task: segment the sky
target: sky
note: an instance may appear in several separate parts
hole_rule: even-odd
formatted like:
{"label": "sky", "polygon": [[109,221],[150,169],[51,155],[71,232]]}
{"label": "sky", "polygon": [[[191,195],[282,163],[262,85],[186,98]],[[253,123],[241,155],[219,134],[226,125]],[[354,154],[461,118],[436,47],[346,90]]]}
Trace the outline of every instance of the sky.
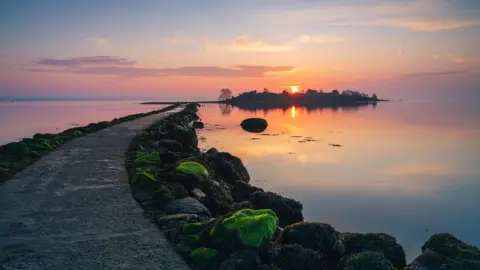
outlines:
{"label": "sky", "polygon": [[149,100],[210,100],[218,98],[220,88],[228,87],[236,94],[252,89],[267,88],[274,92],[296,85],[303,89],[311,88],[325,91],[351,89],[371,94],[376,93],[381,98],[420,100],[461,98],[467,100],[480,99],[480,0],[229,0],[185,0],[181,1],[153,0],[91,0],[75,1],[53,0],[3,0],[0,14],[0,98],[129,98]]}

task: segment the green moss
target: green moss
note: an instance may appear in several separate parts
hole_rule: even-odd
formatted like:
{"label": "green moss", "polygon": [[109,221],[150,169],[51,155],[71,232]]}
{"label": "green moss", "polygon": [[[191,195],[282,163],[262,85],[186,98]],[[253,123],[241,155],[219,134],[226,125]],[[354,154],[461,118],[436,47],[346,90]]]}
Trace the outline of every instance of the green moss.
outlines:
{"label": "green moss", "polygon": [[193,161],[187,161],[181,163],[176,167],[176,171],[186,174],[193,175],[199,177],[208,177],[208,170],[201,164],[197,162]]}
{"label": "green moss", "polygon": [[161,162],[160,153],[158,152],[152,152],[152,153],[140,156],[141,157],[136,158],[135,163],[135,164],[139,165],[150,164],[157,164]]}
{"label": "green moss", "polygon": [[217,250],[209,248],[204,247],[200,247],[195,249],[190,253],[190,256],[195,263],[201,268],[206,268],[211,260],[215,258],[219,253]]}
{"label": "green moss", "polygon": [[[230,234],[230,236],[238,234],[238,238],[244,246],[259,247],[265,239],[272,239],[275,233],[278,223],[278,218],[272,210],[268,209],[255,210],[249,209],[243,209],[239,211],[221,221],[219,225],[223,226]],[[214,227],[210,232],[210,237],[216,237],[216,233],[217,227]]]}

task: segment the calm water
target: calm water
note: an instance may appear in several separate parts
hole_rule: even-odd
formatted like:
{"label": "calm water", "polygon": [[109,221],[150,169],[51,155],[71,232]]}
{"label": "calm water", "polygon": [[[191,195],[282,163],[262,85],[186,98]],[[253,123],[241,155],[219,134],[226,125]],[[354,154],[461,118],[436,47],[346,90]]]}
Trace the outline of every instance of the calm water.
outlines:
{"label": "calm water", "polygon": [[107,121],[132,114],[150,111],[164,107],[164,105],[142,105],[132,102],[21,102],[17,103],[7,102],[0,102],[0,145],[26,137],[30,137],[36,133],[57,133],[69,128],[86,125],[90,123],[102,121]]}
{"label": "calm water", "polygon": [[[228,151],[240,157],[248,168],[253,184],[296,199],[303,203],[305,220],[330,223],[341,231],[368,232],[384,232],[395,236],[407,251],[409,260],[420,252],[420,247],[431,234],[438,232],[449,232],[472,244],[480,246],[480,217],[478,213],[480,184],[480,111],[473,106],[442,105],[427,103],[400,103],[389,102],[356,110],[328,109],[307,111],[301,108],[251,112],[211,105],[201,108],[200,113],[207,128],[198,135],[206,138],[202,144],[203,149],[214,145],[218,150]],[[245,132],[238,125],[245,118],[254,116],[265,117],[269,123],[268,129],[260,135]],[[328,144],[341,144],[343,147],[333,147]]]}
{"label": "calm water", "polygon": [[[250,172],[253,184],[300,200],[304,206],[304,215],[307,220],[330,223],[341,231],[370,232],[386,232],[396,237],[405,248],[410,259],[417,254],[425,240],[434,232],[451,232],[469,243],[480,246],[480,217],[478,213],[480,182],[480,110],[476,106],[424,103],[397,103],[391,102],[372,107],[334,110],[328,109],[307,111],[301,108],[292,108],[281,110],[250,112],[210,105],[201,108],[200,114],[206,124],[206,129],[200,132],[202,149],[213,146],[241,157]],[[68,128],[160,108],[158,105],[141,105],[130,102],[38,102],[0,103],[0,145],[39,132],[58,132]],[[270,125],[263,135],[248,133],[239,128],[239,123],[245,118],[254,116],[265,117]],[[343,147],[333,147],[328,144],[341,144]]]}

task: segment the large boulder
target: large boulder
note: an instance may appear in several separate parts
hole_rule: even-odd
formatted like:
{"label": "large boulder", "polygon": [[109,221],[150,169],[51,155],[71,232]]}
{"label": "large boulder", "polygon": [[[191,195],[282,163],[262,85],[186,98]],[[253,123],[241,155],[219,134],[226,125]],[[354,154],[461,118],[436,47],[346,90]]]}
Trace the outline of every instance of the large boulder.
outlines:
{"label": "large boulder", "polygon": [[365,251],[358,253],[352,254],[345,257],[340,264],[340,269],[343,270],[388,270],[403,269],[401,268],[395,268],[389,260],[380,252]]}
{"label": "large boulder", "polygon": [[263,191],[263,189],[253,186],[245,182],[241,181],[237,181],[233,187],[232,194],[232,198],[237,202],[241,202],[247,200],[250,195],[258,191]]}
{"label": "large boulder", "polygon": [[300,222],[288,226],[284,228],[283,232],[278,240],[278,243],[283,244],[298,244],[305,248],[309,248],[316,251],[321,254],[322,254],[332,261],[338,261],[343,254],[344,250],[343,246],[340,240],[340,235],[331,225],[322,223],[312,222]]}
{"label": "large boulder", "polygon": [[256,209],[271,209],[275,212],[278,217],[280,221],[280,227],[284,227],[284,226],[298,222],[303,221],[303,215],[302,213],[303,207],[301,203],[295,200],[288,198],[286,198],[272,192],[257,191],[251,194],[248,199]]}
{"label": "large boulder", "polygon": [[268,209],[256,210],[248,209],[244,209],[234,213],[230,216],[224,218],[215,225],[210,233],[210,240],[214,247],[220,250],[229,251],[233,251],[238,249],[247,248],[259,249],[265,242],[271,241],[276,231],[278,220],[274,212]]}
{"label": "large boulder", "polygon": [[279,269],[298,270],[327,270],[322,255],[312,249],[306,248],[296,244],[290,245],[283,245],[278,248],[274,250],[273,262]]}
{"label": "large boulder", "polygon": [[169,215],[174,214],[195,214],[201,216],[209,216],[211,215],[208,209],[201,203],[195,199],[190,197],[185,198],[172,200],[163,208],[164,212]]}
{"label": "large boulder", "polygon": [[243,120],[240,125],[245,130],[249,132],[252,132],[257,133],[262,132],[268,127],[268,123],[265,119],[259,118],[250,118]]}
{"label": "large boulder", "polygon": [[185,161],[179,163],[175,168],[174,172],[170,175],[170,181],[181,183],[183,185],[189,190],[195,188],[206,188],[212,184],[210,180],[208,171],[204,165],[198,162],[194,161]]}
{"label": "large boulder", "polygon": [[163,135],[164,139],[168,139],[175,140],[182,144],[184,150],[188,149],[193,150],[198,148],[198,142],[196,133],[194,128],[189,126],[176,124],[167,125]]}
{"label": "large boulder", "polygon": [[480,269],[480,249],[466,243],[447,233],[442,233],[440,234],[436,234],[430,237],[422,247],[422,254],[418,257],[410,264],[405,268],[408,270],[432,269],[433,270]]}
{"label": "large boulder", "polygon": [[395,238],[387,234],[381,233],[343,233],[341,235],[341,239],[345,248],[345,253],[346,255],[368,251],[379,252],[383,254],[387,259],[391,261],[394,267],[398,269],[403,269],[406,264],[406,256],[404,251],[402,247],[397,242]]}
{"label": "large boulder", "polygon": [[215,178],[221,180],[230,184],[230,185],[234,185],[238,181],[250,182],[250,177],[247,170],[240,159],[234,156],[229,153],[223,152],[214,152],[211,154],[207,155],[207,160],[209,164],[210,169],[214,174]]}
{"label": "large boulder", "polygon": [[180,152],[183,151],[183,145],[179,142],[175,140],[167,139],[163,139],[158,141],[158,146],[161,147],[162,147],[170,151],[176,152]]}

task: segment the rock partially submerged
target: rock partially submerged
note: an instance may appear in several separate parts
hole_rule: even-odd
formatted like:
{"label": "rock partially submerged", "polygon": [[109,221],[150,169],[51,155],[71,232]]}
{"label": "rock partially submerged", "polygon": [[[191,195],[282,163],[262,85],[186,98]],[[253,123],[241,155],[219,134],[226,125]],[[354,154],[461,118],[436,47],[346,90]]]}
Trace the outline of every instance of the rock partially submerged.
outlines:
{"label": "rock partially submerged", "polygon": [[240,125],[246,131],[255,133],[259,133],[264,131],[268,127],[268,123],[265,119],[259,118],[249,118],[244,120],[243,120]]}

